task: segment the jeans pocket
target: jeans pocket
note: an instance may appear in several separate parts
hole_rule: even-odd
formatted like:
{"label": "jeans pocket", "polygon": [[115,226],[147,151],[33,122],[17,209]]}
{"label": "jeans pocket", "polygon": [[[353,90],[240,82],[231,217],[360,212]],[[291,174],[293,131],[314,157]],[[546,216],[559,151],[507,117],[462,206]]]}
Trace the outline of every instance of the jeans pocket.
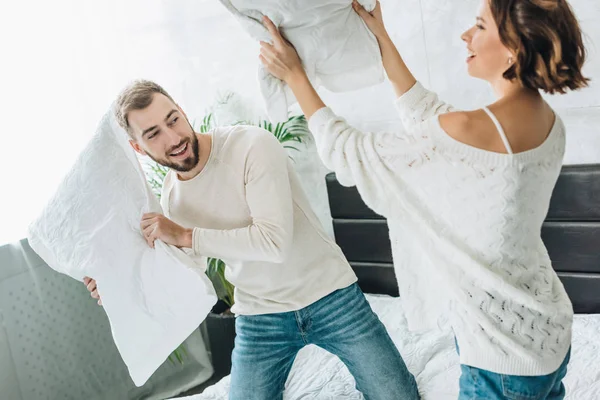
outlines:
{"label": "jeans pocket", "polygon": [[546,398],[547,394],[552,386],[554,380],[552,375],[548,376],[525,376],[501,375],[502,389],[505,397],[510,400],[538,400]]}

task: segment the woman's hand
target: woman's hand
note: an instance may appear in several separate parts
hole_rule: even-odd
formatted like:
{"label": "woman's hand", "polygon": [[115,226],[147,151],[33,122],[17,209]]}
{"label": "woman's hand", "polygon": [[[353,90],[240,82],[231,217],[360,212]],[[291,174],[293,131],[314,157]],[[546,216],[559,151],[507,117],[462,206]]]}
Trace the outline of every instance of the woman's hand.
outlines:
{"label": "woman's hand", "polygon": [[259,57],[262,63],[271,74],[289,84],[291,80],[305,75],[299,56],[293,46],[283,37],[278,29],[266,15],[263,19],[263,23],[271,35],[273,41],[273,45],[260,41],[261,48]]}
{"label": "woman's hand", "polygon": [[357,14],[361,17],[367,26],[378,40],[379,45],[382,57],[382,61],[388,78],[392,85],[397,96],[400,97],[410,89],[416,82],[415,78],[407,67],[393,42],[386,31],[383,21],[381,7],[378,0],[376,6],[370,14],[355,0],[353,2],[353,8]]}
{"label": "woman's hand", "polygon": [[388,37],[388,35],[383,22],[381,6],[378,0],[376,6],[371,13],[367,12],[364,8],[358,1],[354,0],[352,6],[355,11],[363,20],[367,26],[378,40],[380,40]]}

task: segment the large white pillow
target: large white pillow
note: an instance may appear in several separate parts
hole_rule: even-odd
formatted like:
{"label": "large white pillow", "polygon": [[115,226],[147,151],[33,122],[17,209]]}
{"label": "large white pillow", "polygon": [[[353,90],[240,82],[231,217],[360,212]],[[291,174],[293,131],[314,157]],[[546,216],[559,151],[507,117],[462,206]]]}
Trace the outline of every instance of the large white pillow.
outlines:
{"label": "large white pillow", "polygon": [[39,218],[29,228],[29,243],[50,267],[77,280],[89,276],[95,279],[111,326],[113,338],[135,384],[141,387],[167,358],[203,321],[216,301],[214,290],[203,269],[181,250],[158,241],[154,249],[150,248],[143,237],[139,228],[141,217],[145,212],[161,212],[160,204],[147,185],[141,166],[127,140],[126,133],[117,125],[112,109],[104,116],[95,134],[78,159]]}
{"label": "large white pillow", "polygon": [[[261,22],[262,16],[266,15],[279,27],[283,34],[296,48],[311,81],[317,86],[323,86],[334,93],[358,89],[381,83],[384,78],[381,56],[377,40],[351,6],[353,0],[304,0],[300,1],[284,0],[219,0],[229,11],[234,14],[244,28],[255,40],[271,42],[270,35]],[[288,120],[288,108],[297,101],[288,86],[267,72],[259,62],[259,84],[266,105],[268,117],[273,121],[280,122]],[[375,8],[376,0],[361,0],[359,1],[369,12]]]}

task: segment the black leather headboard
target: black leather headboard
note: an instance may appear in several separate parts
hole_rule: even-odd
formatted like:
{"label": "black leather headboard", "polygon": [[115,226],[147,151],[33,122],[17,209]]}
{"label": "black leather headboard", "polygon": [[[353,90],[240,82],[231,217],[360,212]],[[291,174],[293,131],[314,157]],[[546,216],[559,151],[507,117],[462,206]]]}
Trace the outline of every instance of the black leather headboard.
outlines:
{"label": "black leather headboard", "polygon": [[[551,257],[553,265],[571,298],[576,313],[600,313],[600,164],[576,165],[563,167],[552,197],[549,211],[542,230],[542,237]],[[377,293],[398,296],[398,289],[392,263],[391,249],[386,221],[367,207],[354,187],[348,188],[341,186],[333,173],[326,177],[333,224],[336,240],[357,274],[361,288],[367,293]]]}

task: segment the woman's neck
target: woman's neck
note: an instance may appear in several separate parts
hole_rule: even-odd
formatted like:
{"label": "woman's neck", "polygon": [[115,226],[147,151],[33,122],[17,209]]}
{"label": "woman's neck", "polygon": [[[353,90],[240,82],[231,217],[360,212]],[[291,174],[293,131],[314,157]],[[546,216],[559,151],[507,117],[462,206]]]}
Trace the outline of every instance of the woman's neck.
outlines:
{"label": "woman's neck", "polygon": [[514,95],[524,90],[524,87],[516,80],[511,81],[502,77],[495,81],[490,83],[495,94],[498,100],[507,97]]}
{"label": "woman's neck", "polygon": [[497,98],[497,102],[502,102],[510,99],[521,98],[525,97],[530,99],[534,99],[541,98],[539,91],[531,89],[525,87],[520,83],[516,80],[511,81],[503,78],[501,78],[495,82],[490,82],[491,86]]}

